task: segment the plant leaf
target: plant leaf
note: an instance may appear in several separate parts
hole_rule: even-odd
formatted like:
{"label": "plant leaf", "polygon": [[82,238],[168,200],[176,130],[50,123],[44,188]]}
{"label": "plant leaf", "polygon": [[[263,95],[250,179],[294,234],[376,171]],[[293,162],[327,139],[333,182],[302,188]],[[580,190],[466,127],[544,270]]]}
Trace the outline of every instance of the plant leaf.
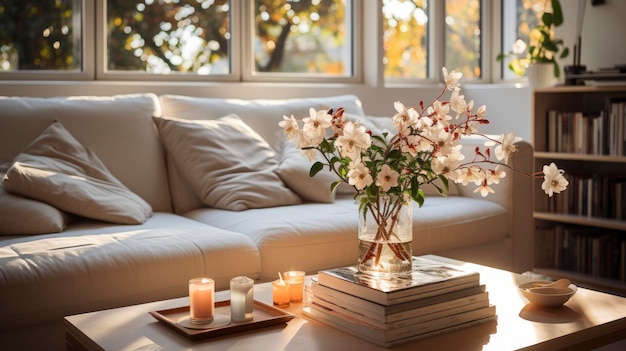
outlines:
{"label": "plant leaf", "polygon": [[309,174],[310,177],[313,177],[318,173],[324,168],[324,164],[322,162],[316,161],[311,167]]}

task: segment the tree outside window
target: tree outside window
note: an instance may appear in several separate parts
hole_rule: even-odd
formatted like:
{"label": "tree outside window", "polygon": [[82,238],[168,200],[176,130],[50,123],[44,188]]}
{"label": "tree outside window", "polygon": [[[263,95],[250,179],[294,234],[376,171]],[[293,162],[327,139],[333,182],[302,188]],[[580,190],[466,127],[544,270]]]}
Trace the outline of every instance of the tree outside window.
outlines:
{"label": "tree outside window", "polygon": [[352,76],[351,32],[347,14],[348,7],[345,0],[254,0],[254,30],[253,41],[254,73],[298,73],[321,74],[333,76]]}
{"label": "tree outside window", "polygon": [[82,68],[81,56],[81,0],[34,1],[12,0],[0,1],[0,71],[42,70],[78,71]]}
{"label": "tree outside window", "polygon": [[230,0],[144,0],[140,1],[118,0],[107,0],[107,29],[108,71],[138,71],[156,74],[187,73],[202,75],[217,75],[230,73],[229,45],[230,41]]}

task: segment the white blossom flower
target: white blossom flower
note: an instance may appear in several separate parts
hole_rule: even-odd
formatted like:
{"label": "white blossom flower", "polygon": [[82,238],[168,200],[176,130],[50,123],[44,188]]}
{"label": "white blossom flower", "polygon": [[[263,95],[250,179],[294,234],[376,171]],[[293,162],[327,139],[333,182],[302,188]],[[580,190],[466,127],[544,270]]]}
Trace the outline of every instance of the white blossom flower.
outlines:
{"label": "white blossom flower", "polygon": [[554,162],[549,165],[544,165],[543,168],[544,180],[541,187],[549,197],[552,197],[553,193],[559,193],[565,189],[569,183],[563,175],[564,174],[564,170],[558,168]]}
{"label": "white blossom flower", "polygon": [[484,176],[482,175],[482,171],[480,167],[474,165],[470,165],[472,166],[463,167],[459,170],[456,182],[461,184],[465,186],[471,182],[476,183],[474,184],[479,185],[484,181]]}
{"label": "white blossom flower", "polygon": [[339,149],[342,157],[349,157],[354,160],[360,153],[362,149],[370,148],[371,142],[371,136],[369,135],[364,127],[350,121],[345,124],[342,134],[336,139],[336,145]]}
{"label": "white blossom flower", "polygon": [[486,170],[486,174],[485,178],[487,182],[487,184],[499,184],[501,178],[507,177],[506,176],[506,172],[498,169],[499,167],[500,166],[496,166],[494,169],[490,169]]}
{"label": "white blossom flower", "polygon": [[504,164],[508,162],[508,157],[519,150],[517,148],[514,144],[516,141],[515,135],[512,133],[507,134],[502,134],[500,140],[500,144],[495,148],[495,152],[496,158],[500,161],[504,160]]}
{"label": "white blossom flower", "polygon": [[438,156],[434,158],[431,165],[432,169],[435,173],[444,175],[453,180],[457,179],[458,175],[456,171],[465,157],[460,151],[463,145],[457,145],[451,149],[451,152],[445,155]]}
{"label": "white blossom flower", "polygon": [[447,122],[447,121],[452,119],[452,117],[448,114],[450,110],[450,106],[449,104],[445,104],[445,105],[438,100],[433,103],[432,108],[429,108],[429,115],[433,114],[436,120],[443,122]]}
{"label": "white blossom flower", "polygon": [[292,115],[289,117],[283,114],[283,121],[279,122],[279,126],[283,128],[288,140],[297,141],[300,136],[300,131],[298,123],[294,116]]}
{"label": "white blossom flower", "polygon": [[381,169],[377,176],[376,183],[377,186],[381,187],[383,191],[387,192],[392,187],[398,186],[399,173],[394,170],[385,163],[381,168]]}
{"label": "white blossom flower", "polygon": [[464,95],[460,95],[460,91],[461,90],[457,89],[452,92],[450,99],[450,109],[453,111],[457,112],[457,114],[456,119],[460,118],[467,110],[467,103],[465,100]]}
{"label": "white blossom flower", "polygon": [[474,191],[474,193],[480,192],[483,197],[485,197],[490,193],[495,193],[495,191],[487,185],[487,181],[485,180],[480,187],[476,188]]}
{"label": "white blossom flower", "polygon": [[462,78],[462,74],[461,72],[457,72],[454,70],[449,73],[446,67],[443,67],[442,69],[445,82],[448,90],[453,91],[461,86],[460,85],[460,79]]}
{"label": "white blossom flower", "polygon": [[418,121],[419,116],[416,110],[412,108],[406,108],[406,106],[397,100],[393,105],[397,112],[392,118],[392,122],[394,126],[400,135],[407,136],[410,132],[410,127],[413,127]]}
{"label": "white blossom flower", "polygon": [[316,111],[316,110],[310,107],[309,113],[310,117],[302,119],[304,123],[303,130],[304,134],[310,139],[313,144],[318,144],[324,139],[325,133],[325,129],[330,127],[331,125],[332,116],[325,110]]}
{"label": "white blossom flower", "polygon": [[359,163],[355,165],[355,167],[350,169],[347,174],[348,178],[348,183],[354,186],[357,190],[361,190],[368,186],[369,186],[373,183],[373,179],[368,168],[362,163]]}

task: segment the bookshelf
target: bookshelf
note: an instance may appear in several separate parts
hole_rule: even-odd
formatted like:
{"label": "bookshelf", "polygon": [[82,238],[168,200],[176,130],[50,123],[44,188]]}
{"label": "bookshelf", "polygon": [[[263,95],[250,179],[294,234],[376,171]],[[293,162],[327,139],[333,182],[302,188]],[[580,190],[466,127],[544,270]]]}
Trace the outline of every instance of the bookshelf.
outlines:
{"label": "bookshelf", "polygon": [[535,239],[534,271],[555,278],[568,278],[581,286],[626,296],[626,86],[566,86],[533,90],[532,125],[535,165],[538,170],[553,161],[564,170],[570,183],[567,191],[548,198],[539,187],[542,180],[537,180],[534,199]]}

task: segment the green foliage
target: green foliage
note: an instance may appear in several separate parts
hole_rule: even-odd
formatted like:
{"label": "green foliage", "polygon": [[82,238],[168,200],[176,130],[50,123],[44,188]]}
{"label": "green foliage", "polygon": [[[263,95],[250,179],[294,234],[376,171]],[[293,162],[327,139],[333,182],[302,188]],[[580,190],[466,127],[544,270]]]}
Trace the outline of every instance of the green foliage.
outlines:
{"label": "green foliage", "polygon": [[563,59],[569,55],[569,48],[565,46],[563,40],[554,38],[554,32],[555,28],[560,26],[564,23],[564,19],[562,9],[559,0],[550,0],[552,12],[546,11],[541,15],[541,22],[536,25],[529,33],[529,42],[526,53],[520,56],[512,51],[505,54],[502,53],[497,56],[496,61],[502,61],[509,56],[514,58],[509,62],[508,68],[518,76],[524,75],[526,66],[531,63],[549,63],[553,64],[555,78],[560,77],[560,67],[556,58]]}

